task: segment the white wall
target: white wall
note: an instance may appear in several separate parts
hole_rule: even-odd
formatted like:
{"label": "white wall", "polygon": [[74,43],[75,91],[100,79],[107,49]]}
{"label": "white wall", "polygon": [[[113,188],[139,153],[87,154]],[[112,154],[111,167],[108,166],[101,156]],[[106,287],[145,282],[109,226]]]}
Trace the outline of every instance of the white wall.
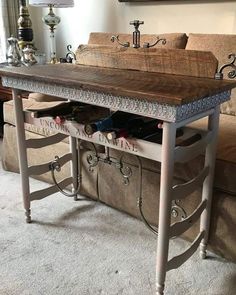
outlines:
{"label": "white wall", "polygon": [[[129,25],[129,21],[136,19],[144,20],[145,24],[140,27],[142,33],[148,33],[182,32],[217,33],[236,33],[236,1],[200,1],[189,1],[185,0],[179,1],[161,1],[151,2],[147,4],[141,2],[133,4],[127,3],[121,3],[116,0],[75,0],[75,8],[55,9],[57,15],[61,16],[61,22],[56,30],[57,56],[63,56],[66,52],[66,44],[72,44],[74,51],[78,45],[83,43],[87,43],[89,33],[92,31],[111,32],[125,32],[130,33],[134,30]],[[30,12],[33,25],[36,46],[39,50],[48,52],[49,48],[48,40],[48,28],[41,21],[41,17],[47,13],[47,10],[34,7],[30,7]]]}

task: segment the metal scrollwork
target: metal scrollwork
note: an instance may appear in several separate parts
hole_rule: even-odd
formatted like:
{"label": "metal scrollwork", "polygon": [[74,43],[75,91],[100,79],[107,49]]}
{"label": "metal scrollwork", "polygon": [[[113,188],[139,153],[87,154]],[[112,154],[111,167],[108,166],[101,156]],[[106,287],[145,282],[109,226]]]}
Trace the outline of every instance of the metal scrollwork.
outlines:
{"label": "metal scrollwork", "polygon": [[71,45],[67,45],[67,50],[66,59],[68,63],[72,63],[73,61],[73,60],[75,61],[76,60],[76,56],[75,54],[72,50],[72,46]]}
{"label": "metal scrollwork", "polygon": [[180,206],[180,200],[175,200],[172,202],[171,213],[172,217],[176,218],[180,216],[182,220],[187,218],[187,214],[185,210]]}
{"label": "metal scrollwork", "polygon": [[152,44],[151,44],[148,42],[147,42],[143,44],[143,48],[148,48],[156,46],[160,41],[162,44],[163,45],[167,44],[166,43],[166,39],[162,38],[159,39],[158,35],[156,38],[157,40]]}
{"label": "metal scrollwork", "polygon": [[143,211],[143,205],[142,188],[142,174],[143,170],[142,167],[142,163],[140,157],[136,156],[135,155],[138,165],[138,172],[139,182],[137,194],[137,206],[139,210],[141,218],[144,223],[148,229],[156,235],[158,236],[158,227],[155,227],[149,223],[149,222],[146,218]]}
{"label": "metal scrollwork", "polygon": [[[140,215],[142,220],[149,230],[158,236],[158,227],[155,227],[149,223],[149,222],[146,218],[143,211],[143,206],[142,187],[142,163],[140,159],[140,157],[136,156],[136,157],[138,164],[139,184],[137,196],[137,205],[140,212]],[[173,217],[177,218],[180,214],[182,220],[187,218],[187,214],[185,210],[179,205],[180,201],[181,200],[174,200],[172,203],[171,212]]]}
{"label": "metal scrollwork", "polygon": [[[133,42],[132,47],[135,48],[140,48],[141,46],[140,44],[141,34],[139,30],[139,26],[145,23],[144,22],[144,21],[135,20],[130,22],[130,25],[133,25],[135,30],[134,29],[133,36]],[[153,43],[152,44],[148,42],[147,42],[143,44],[143,48],[148,48],[153,47],[159,43],[161,41],[164,46],[166,43],[166,39],[159,39],[159,37],[156,37],[157,40]],[[115,36],[114,34],[111,38],[111,42],[113,42],[117,41],[117,43],[123,47],[130,47],[130,42],[126,42],[122,43],[119,39],[119,35]]]}
{"label": "metal scrollwork", "polygon": [[227,58],[231,60],[226,64],[224,64],[224,65],[220,67],[219,71],[215,74],[215,79],[219,80],[222,79],[223,79],[223,71],[224,69],[229,67],[233,69],[232,70],[228,72],[227,76],[228,76],[229,79],[234,79],[236,76],[236,67],[235,63],[236,59],[236,54],[230,54]]}
{"label": "metal scrollwork", "polygon": [[51,172],[52,177],[53,181],[57,187],[60,192],[64,195],[68,197],[73,197],[77,196],[79,192],[80,186],[73,192],[72,193],[68,193],[61,188],[56,179],[55,175],[55,171],[60,172],[61,170],[61,165],[59,161],[61,159],[57,156],[55,156],[55,160],[50,163],[49,165],[49,169]]}
{"label": "metal scrollwork", "polygon": [[94,167],[98,165],[99,158],[98,157],[96,154],[97,153],[91,153],[93,154],[89,154],[87,157],[87,162],[89,165],[89,172],[93,172],[94,171],[93,168]]}
{"label": "metal scrollwork", "polygon": [[107,147],[107,153],[105,158],[103,157],[99,157],[96,151],[87,155],[87,162],[89,165],[89,172],[94,172],[93,167],[97,166],[99,162],[100,162],[114,166],[117,170],[118,169],[121,174],[123,178],[123,183],[126,185],[130,184],[129,183],[129,179],[132,175],[132,170],[129,166],[125,165],[124,164],[122,158],[123,160],[123,154],[120,159],[120,160],[115,159],[109,156],[109,150]]}
{"label": "metal scrollwork", "polygon": [[91,152],[91,153],[87,155],[87,162],[89,165],[89,172],[94,172],[93,168],[98,165],[99,159],[100,159],[98,155],[96,147],[93,143],[89,143],[91,146],[93,150],[93,152]]}
{"label": "metal scrollwork", "polygon": [[119,170],[121,174],[123,177],[123,182],[125,185],[129,185],[129,179],[132,175],[132,169],[128,166],[124,166],[123,161],[122,163],[123,154],[120,160],[120,166]]}
{"label": "metal scrollwork", "polygon": [[123,47],[130,47],[130,42],[128,42],[122,43],[119,39],[119,35],[116,36],[114,34],[111,38],[111,42],[115,43],[113,42],[117,41],[117,43]]}
{"label": "metal scrollwork", "polygon": [[61,170],[61,166],[59,162],[59,156],[55,156],[55,160],[50,163],[50,170],[54,170],[52,171],[56,170],[58,172],[62,171]]}

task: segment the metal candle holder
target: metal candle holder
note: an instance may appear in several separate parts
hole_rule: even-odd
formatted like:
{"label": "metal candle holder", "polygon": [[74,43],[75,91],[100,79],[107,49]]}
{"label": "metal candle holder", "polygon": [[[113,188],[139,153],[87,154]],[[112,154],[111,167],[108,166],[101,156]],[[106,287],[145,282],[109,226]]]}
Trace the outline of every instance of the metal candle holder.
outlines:
{"label": "metal candle holder", "polygon": [[[130,25],[133,25],[135,30],[134,29],[133,36],[133,42],[132,47],[137,49],[141,47],[140,43],[141,35],[139,28],[140,25],[144,24],[144,21],[134,20],[135,21],[130,21]],[[159,43],[161,42],[163,46],[164,45],[166,44],[166,39],[160,38],[157,35],[156,39],[157,39],[154,43],[150,44],[149,42],[145,42],[142,47],[144,48],[148,48],[153,47]],[[117,41],[117,43],[123,47],[130,47],[130,42],[124,42],[124,43],[119,40],[119,35],[114,35],[111,37],[111,41],[113,42]]]}

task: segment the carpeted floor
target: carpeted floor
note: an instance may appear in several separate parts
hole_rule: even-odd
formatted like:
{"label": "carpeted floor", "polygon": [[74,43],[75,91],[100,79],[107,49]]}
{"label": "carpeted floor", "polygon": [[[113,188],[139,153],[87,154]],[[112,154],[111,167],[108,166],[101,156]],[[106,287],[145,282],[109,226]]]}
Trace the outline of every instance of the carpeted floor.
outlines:
{"label": "carpeted floor", "polygon": [[[21,197],[20,178],[18,174],[6,172],[0,168],[0,181],[1,185],[0,202],[0,295],[123,295],[155,295],[155,261],[156,239],[140,221],[98,203],[85,201],[77,202],[57,194],[40,201],[32,203],[32,216],[34,221],[31,225],[25,223]],[[197,252],[182,266],[177,270],[172,270],[167,274],[165,295],[236,295],[236,265],[228,262],[210,253],[209,259],[201,260]],[[176,239],[171,242],[170,252],[171,256],[184,250],[190,244],[182,240]],[[48,185],[35,180],[31,180],[32,190],[42,188]]]}

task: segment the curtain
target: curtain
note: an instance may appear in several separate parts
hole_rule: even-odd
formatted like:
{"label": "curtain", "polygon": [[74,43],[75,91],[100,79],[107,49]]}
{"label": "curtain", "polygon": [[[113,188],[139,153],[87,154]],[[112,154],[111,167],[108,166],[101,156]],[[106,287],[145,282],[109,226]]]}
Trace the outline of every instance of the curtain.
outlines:
{"label": "curtain", "polygon": [[9,38],[12,34],[12,36],[17,37],[17,21],[19,14],[19,0],[0,0],[0,62],[2,62],[6,60],[7,45],[7,38]]}

